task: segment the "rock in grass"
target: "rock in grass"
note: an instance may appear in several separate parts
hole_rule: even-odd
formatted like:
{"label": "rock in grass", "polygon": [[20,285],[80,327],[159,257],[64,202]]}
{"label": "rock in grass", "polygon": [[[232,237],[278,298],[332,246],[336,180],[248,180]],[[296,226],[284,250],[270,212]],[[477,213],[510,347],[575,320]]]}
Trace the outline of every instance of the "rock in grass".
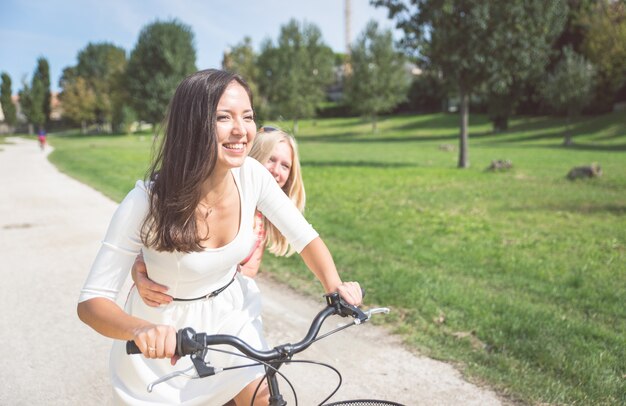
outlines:
{"label": "rock in grass", "polygon": [[485,169],[488,171],[503,171],[512,169],[513,163],[509,160],[493,160],[490,165],[490,166]]}
{"label": "rock in grass", "polygon": [[574,167],[568,172],[567,177],[570,180],[574,180],[583,178],[591,178],[598,177],[602,175],[602,170],[599,164],[595,163],[590,164],[592,165]]}

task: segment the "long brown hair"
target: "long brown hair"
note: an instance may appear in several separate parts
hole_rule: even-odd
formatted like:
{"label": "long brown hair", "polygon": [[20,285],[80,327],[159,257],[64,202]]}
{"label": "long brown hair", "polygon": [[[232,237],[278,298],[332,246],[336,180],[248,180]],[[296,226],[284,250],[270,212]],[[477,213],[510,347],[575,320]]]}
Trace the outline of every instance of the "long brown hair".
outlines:
{"label": "long brown hair", "polygon": [[170,252],[174,251],[189,252],[203,250],[196,222],[196,211],[201,198],[201,186],[214,170],[218,153],[215,112],[220,98],[229,84],[234,81],[241,85],[248,94],[252,106],[252,94],[246,82],[239,75],[215,69],[207,69],[195,73],[185,78],[178,86],[170,102],[166,119],[165,134],[148,173],[150,182],[149,193],[150,207],[142,228],[142,240],[145,245],[159,251]]}

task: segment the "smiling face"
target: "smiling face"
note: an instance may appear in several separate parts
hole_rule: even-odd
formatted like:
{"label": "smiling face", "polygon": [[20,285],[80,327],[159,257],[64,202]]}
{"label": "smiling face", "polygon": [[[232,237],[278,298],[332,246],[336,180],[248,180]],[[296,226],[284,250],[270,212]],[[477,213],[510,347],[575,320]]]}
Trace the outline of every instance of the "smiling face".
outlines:
{"label": "smiling face", "polygon": [[216,168],[227,169],[239,167],[242,165],[250,149],[256,133],[256,126],[254,120],[254,116],[249,96],[245,89],[237,82],[233,81],[228,86],[222,95],[218,103],[215,115],[216,119],[216,124],[218,148],[218,154]]}
{"label": "smiling face", "polygon": [[293,152],[291,147],[286,141],[282,141],[277,143],[271,153],[270,158],[263,164],[269,171],[282,189],[288,181],[293,163]]}

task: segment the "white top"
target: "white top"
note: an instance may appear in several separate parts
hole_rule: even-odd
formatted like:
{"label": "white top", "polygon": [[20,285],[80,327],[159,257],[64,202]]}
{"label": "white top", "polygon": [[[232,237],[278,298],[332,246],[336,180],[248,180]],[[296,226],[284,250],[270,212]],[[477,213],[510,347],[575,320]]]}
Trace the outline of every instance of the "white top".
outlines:
{"label": "white top", "polygon": [[[168,294],[177,298],[193,298],[205,295],[227,284],[236,272],[237,266],[248,255],[254,244],[253,223],[256,208],[276,226],[299,253],[318,235],[264,167],[254,159],[248,157],[242,166],[231,170],[239,193],[241,213],[238,233],[230,243],[218,248],[189,253],[158,252],[143,245],[140,238],[141,228],[149,207],[148,191],[144,182],[140,180],[122,202],[116,211],[80,295],[79,302],[98,297],[103,297],[115,301],[138,253],[142,250],[151,280],[169,286]],[[178,378],[156,386],[151,394],[146,392],[146,385],[164,374],[187,367],[190,363],[188,357],[181,359],[175,367],[171,367],[168,360],[149,360],[140,355],[125,355],[125,342],[115,341],[112,351],[110,364],[115,398],[118,403],[135,404],[224,404],[262,372],[262,368],[244,368],[197,380]],[[200,332],[238,335],[254,347],[261,348],[266,345],[262,337],[261,304],[258,289],[252,279],[237,274],[234,283],[215,298],[188,302],[176,302],[156,308],[145,305],[135,289],[131,290],[125,309],[130,314],[154,323],[172,325],[177,329],[190,326]],[[214,365],[221,367],[245,363],[246,359],[210,352]]]}

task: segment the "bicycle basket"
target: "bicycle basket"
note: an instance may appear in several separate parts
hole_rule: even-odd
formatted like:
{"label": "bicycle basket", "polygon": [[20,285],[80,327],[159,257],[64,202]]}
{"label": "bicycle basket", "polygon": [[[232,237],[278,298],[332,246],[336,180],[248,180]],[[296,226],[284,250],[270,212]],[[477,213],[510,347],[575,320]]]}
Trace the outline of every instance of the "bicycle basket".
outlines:
{"label": "bicycle basket", "polygon": [[405,406],[395,402],[379,400],[364,399],[362,400],[348,400],[342,401],[326,404],[323,406]]}

